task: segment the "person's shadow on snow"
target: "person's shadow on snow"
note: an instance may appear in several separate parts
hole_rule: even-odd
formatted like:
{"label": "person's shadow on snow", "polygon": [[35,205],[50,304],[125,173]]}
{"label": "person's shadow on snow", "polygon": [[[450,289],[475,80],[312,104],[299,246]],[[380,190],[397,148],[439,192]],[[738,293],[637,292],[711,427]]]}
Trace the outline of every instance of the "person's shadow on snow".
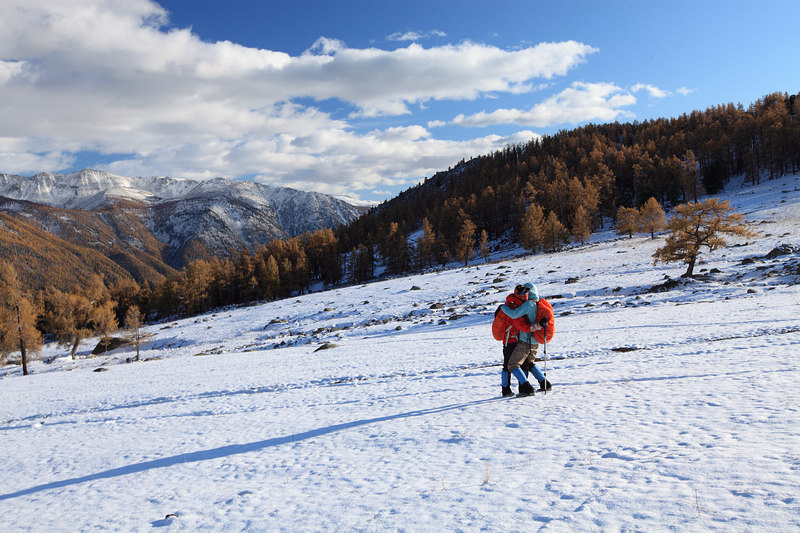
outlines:
{"label": "person's shadow on snow", "polygon": [[[107,470],[79,477],[39,485],[7,494],[0,494],[0,501],[9,500],[22,496],[96,480],[112,478],[176,465],[222,458],[245,453],[253,452],[290,443],[294,443],[352,428],[393,420],[430,415],[467,408],[498,401],[505,401],[501,398],[495,397],[459,404],[455,404],[419,410],[350,422],[343,423],[299,433],[245,444],[236,444],[162,458]],[[153,522],[154,526],[162,527],[170,524],[174,515],[167,515],[164,519]]]}

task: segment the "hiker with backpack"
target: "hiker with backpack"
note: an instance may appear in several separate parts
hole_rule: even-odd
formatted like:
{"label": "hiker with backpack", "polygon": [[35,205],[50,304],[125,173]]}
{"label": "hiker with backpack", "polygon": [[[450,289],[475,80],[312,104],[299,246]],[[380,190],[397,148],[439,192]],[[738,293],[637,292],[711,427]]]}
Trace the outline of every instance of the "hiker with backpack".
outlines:
{"label": "hiker with backpack", "polygon": [[[538,382],[541,390],[550,390],[552,386],[545,376],[534,363],[539,344],[534,333],[539,332],[538,336],[544,341],[549,339],[552,335],[552,308],[542,300],[542,305],[535,285],[529,282],[517,286],[514,293],[507,298],[507,302],[498,309],[511,320],[516,330],[516,337],[517,341],[510,349],[504,345],[504,364],[502,376],[502,390],[503,396],[511,395],[510,384],[510,375],[514,375],[519,382],[519,395],[527,396],[533,394],[535,390],[528,379],[530,373]],[[515,300],[522,301],[518,306],[512,306]]]}
{"label": "hiker with backpack", "polygon": [[[493,334],[496,340],[501,340],[503,343],[503,364],[501,374],[501,392],[504,397],[513,395],[510,385],[510,372],[508,366],[511,355],[518,342],[519,332],[520,331],[519,324],[515,324],[509,317],[502,312],[499,306],[495,312],[495,318],[493,324]],[[527,300],[526,293],[527,288],[521,285],[516,287],[514,291],[506,297],[506,304],[513,309],[518,307]]]}

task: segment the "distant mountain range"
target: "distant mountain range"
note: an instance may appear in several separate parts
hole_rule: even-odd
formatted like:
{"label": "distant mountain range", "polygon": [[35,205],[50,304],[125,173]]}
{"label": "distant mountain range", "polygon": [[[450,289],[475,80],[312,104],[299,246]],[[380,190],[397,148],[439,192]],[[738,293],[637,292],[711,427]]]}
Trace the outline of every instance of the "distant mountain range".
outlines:
{"label": "distant mountain range", "polygon": [[[73,263],[61,255],[83,258],[70,269],[76,269],[91,256],[94,270],[104,273],[109,281],[126,277],[126,272],[138,282],[157,282],[175,269],[181,268],[193,260],[232,255],[262,244],[348,223],[360,216],[365,210],[328,195],[221,178],[203,181],[162,177],[132,178],[89,169],[69,174],[40,173],[32,177],[0,174],[0,258],[12,259],[23,277],[39,286],[48,263],[57,266]],[[83,280],[87,274],[79,271],[74,277],[62,271],[65,285]]]}

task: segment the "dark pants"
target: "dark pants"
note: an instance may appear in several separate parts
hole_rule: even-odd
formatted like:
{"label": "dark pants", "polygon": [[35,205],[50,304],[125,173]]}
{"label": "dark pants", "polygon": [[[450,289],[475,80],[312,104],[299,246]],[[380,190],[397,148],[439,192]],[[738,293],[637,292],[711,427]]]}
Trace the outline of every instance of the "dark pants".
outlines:
{"label": "dark pants", "polygon": [[511,355],[516,347],[517,343],[511,343],[504,346],[503,349],[503,366],[502,370],[506,372],[510,372],[509,367],[509,362]]}

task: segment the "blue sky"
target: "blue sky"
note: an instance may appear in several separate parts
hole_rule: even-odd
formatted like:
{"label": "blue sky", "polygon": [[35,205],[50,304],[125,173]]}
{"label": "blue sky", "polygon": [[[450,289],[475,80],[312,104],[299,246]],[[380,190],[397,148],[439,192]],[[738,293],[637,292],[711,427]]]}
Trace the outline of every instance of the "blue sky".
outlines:
{"label": "blue sky", "polygon": [[41,171],[67,172],[90,166],[127,176],[229,177],[347,196],[360,201],[380,201],[461,160],[583,124],[670,117],[729,102],[747,105],[770,92],[800,92],[798,66],[800,1],[653,1],[387,1],[101,0],[3,0],[0,15],[0,172],[31,175]]}

